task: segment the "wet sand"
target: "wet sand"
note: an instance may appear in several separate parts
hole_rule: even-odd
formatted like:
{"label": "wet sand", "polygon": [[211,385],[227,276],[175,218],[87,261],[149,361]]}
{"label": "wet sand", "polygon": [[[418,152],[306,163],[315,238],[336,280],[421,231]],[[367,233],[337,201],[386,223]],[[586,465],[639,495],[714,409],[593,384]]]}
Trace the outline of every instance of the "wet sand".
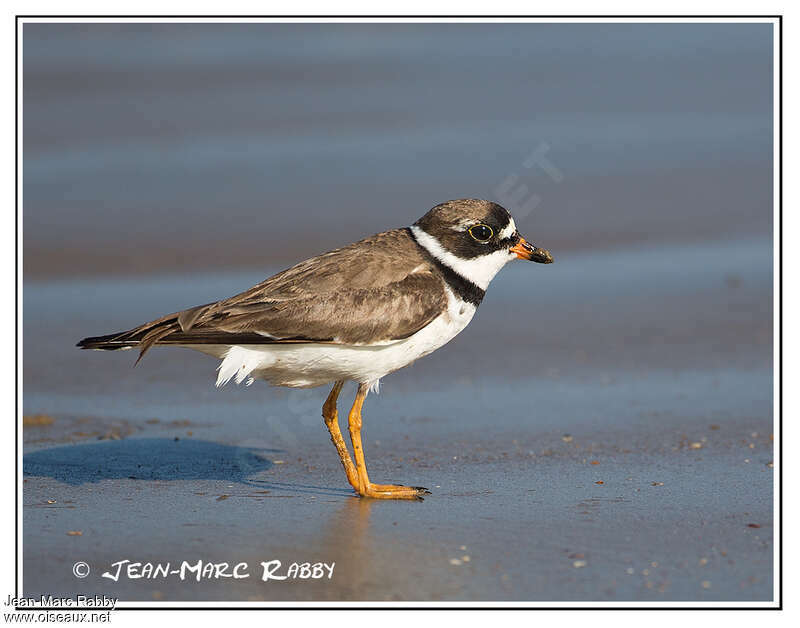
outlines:
{"label": "wet sand", "polygon": [[[262,271],[183,276],[26,282],[24,296],[24,413],[51,416],[24,429],[24,594],[94,592],[130,600],[293,600],[770,601],[773,583],[772,318],[771,241],[759,238],[557,256],[553,266],[516,263],[497,276],[472,324],[444,349],[385,379],[381,394],[366,400],[364,430],[367,459],[373,480],[429,486],[433,494],[420,503],[366,501],[353,497],[318,413],[327,390],[291,391],[264,386],[213,388],[215,360],[190,351],[157,349],[133,370],[134,353],[81,352],[72,345],[86,335],[114,331],[166,312],[232,294],[265,276]],[[209,580],[101,578],[116,561],[195,563],[199,560],[249,564],[250,578]],[[261,582],[259,563],[269,560],[336,563],[332,580]],[[92,573],[80,581],[71,572],[75,561],[86,561]]]}
{"label": "wet sand", "polygon": [[[767,601],[773,594],[772,38],[769,24],[548,24],[266,25],[27,24],[23,33],[23,354],[24,412],[23,561],[25,594],[104,593],[130,601],[369,600],[675,601]],[[352,496],[319,414],[327,390],[214,387],[216,361],[191,351],[156,349],[134,370],[134,352],[81,352],[73,346],[83,337],[126,329],[159,315],[232,295],[303,258],[385,229],[408,224],[443,199],[470,197],[495,199],[511,209],[524,236],[555,255],[552,266],[516,263],[497,276],[471,325],[445,348],[388,378],[364,406],[365,449],[373,480],[428,486],[433,494],[421,503],[369,502]],[[171,577],[110,580],[100,575],[119,560],[248,562],[251,577],[197,582]],[[270,560],[337,563],[331,580],[260,582],[259,563]],[[78,560],[92,570],[84,580],[71,572]]]}

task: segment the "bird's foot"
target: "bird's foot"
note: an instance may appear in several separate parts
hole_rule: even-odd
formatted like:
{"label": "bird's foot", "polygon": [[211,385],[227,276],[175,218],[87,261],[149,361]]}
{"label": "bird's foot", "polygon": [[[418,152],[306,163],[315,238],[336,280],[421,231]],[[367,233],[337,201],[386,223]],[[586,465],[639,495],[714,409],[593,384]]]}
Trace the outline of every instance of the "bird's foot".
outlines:
{"label": "bird's foot", "polygon": [[363,490],[358,490],[360,496],[378,499],[399,499],[423,501],[423,495],[428,495],[432,493],[426,488],[398,485],[386,485],[369,483]]}

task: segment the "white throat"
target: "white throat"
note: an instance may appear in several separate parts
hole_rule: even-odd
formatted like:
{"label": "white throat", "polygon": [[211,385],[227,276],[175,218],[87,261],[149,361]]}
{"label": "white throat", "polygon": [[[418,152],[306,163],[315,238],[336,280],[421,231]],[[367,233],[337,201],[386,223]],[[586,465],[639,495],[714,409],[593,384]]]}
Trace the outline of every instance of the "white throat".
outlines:
{"label": "white throat", "polygon": [[517,256],[508,250],[501,250],[470,259],[461,258],[444,249],[438,240],[416,225],[412,225],[410,229],[418,243],[435,258],[463,277],[476,285],[483,290],[486,290],[490,282],[503,266]]}

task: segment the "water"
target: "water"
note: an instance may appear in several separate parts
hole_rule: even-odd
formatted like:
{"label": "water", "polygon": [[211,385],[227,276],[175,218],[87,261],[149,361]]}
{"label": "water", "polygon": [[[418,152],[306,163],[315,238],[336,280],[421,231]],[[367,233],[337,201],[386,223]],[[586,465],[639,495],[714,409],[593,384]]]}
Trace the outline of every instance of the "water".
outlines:
{"label": "water", "polygon": [[[24,594],[75,592],[72,563],[85,559],[93,572],[80,586],[131,600],[510,600],[762,601],[772,599],[773,426],[772,45],[769,25],[509,25],[38,25],[25,25],[23,373],[24,415],[47,414],[53,422],[24,427]],[[135,370],[133,352],[85,352],[73,347],[80,338],[132,327],[162,314],[230,296],[305,257],[387,228],[408,224],[440,200],[464,196],[491,197],[509,206],[526,238],[555,254],[553,265],[513,263],[494,280],[472,324],[446,347],[383,380],[382,393],[366,400],[363,441],[372,479],[429,486],[433,494],[421,504],[369,502],[353,498],[319,416],[326,391],[214,386],[216,361],[192,351],[155,348]],[[265,585],[258,580],[196,582],[101,579],[116,560],[176,560],[248,561],[253,574],[261,560],[337,562],[332,581]],[[523,163],[537,149],[547,160],[527,169]],[[342,413],[354,393],[348,385],[340,401]]]}
{"label": "water", "polygon": [[[463,197],[494,198],[516,210],[522,229],[556,250],[770,234],[772,215],[772,47],[770,25],[403,24],[323,25],[34,25],[24,26],[24,239],[26,276],[151,272],[282,264],[390,227],[407,225],[441,200]],[[556,170],[522,165],[538,149]],[[536,211],[523,217],[518,210],[534,204]]]}
{"label": "water", "polygon": [[[381,395],[369,397],[364,410],[365,450],[373,479],[427,485],[434,493],[422,504],[355,504],[319,416],[326,391],[269,389],[265,386],[213,388],[215,360],[184,349],[154,349],[135,370],[133,352],[85,352],[73,347],[81,336],[118,329],[167,311],[231,293],[261,278],[257,273],[29,282],[25,292],[24,412],[55,417],[51,426],[26,428],[26,549],[26,592],[72,590],[71,572],[52,568],[51,557],[66,565],[84,559],[98,572],[118,561],[243,560],[256,572],[261,560],[323,560],[339,564],[340,578],[327,584],[266,586],[259,580],[196,582],[92,579],[96,590],[128,599],[320,600],[768,600],[772,594],[772,262],[768,239],[584,254],[543,266],[519,262],[496,277],[472,324],[444,349],[385,379]],[[339,409],[343,412],[354,391],[346,386]],[[65,530],[84,530],[77,543]]]}

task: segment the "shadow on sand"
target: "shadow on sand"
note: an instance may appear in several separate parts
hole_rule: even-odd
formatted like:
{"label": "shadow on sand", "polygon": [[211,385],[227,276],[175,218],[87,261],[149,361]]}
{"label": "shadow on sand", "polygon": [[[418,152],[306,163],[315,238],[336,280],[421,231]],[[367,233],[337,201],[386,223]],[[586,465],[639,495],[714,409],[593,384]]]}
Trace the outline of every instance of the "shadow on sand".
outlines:
{"label": "shadow on sand", "polygon": [[267,457],[282,450],[231,446],[202,440],[154,438],[130,439],[55,447],[25,454],[23,460],[24,475],[51,477],[61,482],[76,485],[110,479],[174,480],[202,479],[247,482],[248,477],[268,469],[274,464]]}

